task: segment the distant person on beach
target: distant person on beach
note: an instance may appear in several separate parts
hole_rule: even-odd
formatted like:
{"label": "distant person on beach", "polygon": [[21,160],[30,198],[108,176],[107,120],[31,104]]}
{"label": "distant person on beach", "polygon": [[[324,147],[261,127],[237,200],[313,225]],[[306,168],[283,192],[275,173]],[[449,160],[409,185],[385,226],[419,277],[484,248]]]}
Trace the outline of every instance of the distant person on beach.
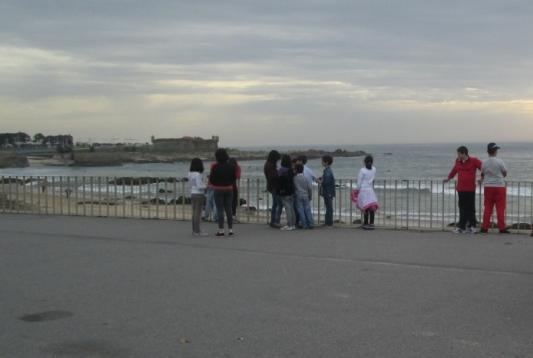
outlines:
{"label": "distant person on beach", "polygon": [[312,214],[311,210],[310,201],[312,198],[312,185],[304,175],[304,166],[300,163],[295,166],[296,170],[296,174],[294,178],[295,194],[296,207],[298,212],[301,225],[303,229],[313,229],[314,223]]}
{"label": "distant person on beach", "polygon": [[296,220],[294,208],[294,196],[295,191],[293,179],[294,175],[291,158],[289,155],[285,154],[281,158],[281,165],[278,171],[278,190],[277,192],[280,197],[286,213],[287,222],[286,226],[282,227],[281,230],[291,231],[296,229]]}
{"label": "distant person on beach", "polygon": [[238,186],[241,176],[241,168],[235,158],[230,158],[228,162],[231,165],[235,168],[235,180],[233,184],[233,191],[232,212],[234,222],[236,222],[236,217],[237,207],[239,203],[239,195]]}
{"label": "distant person on beach", "polygon": [[226,217],[228,226],[228,236],[233,236],[233,217],[232,213],[233,191],[233,184],[236,180],[235,175],[235,167],[228,163],[229,157],[227,151],[221,148],[215,152],[216,163],[212,166],[210,176],[210,184],[214,191],[214,197],[217,209],[218,229],[216,236],[224,236],[224,213]]}
{"label": "distant person on beach", "polygon": [[190,186],[191,192],[192,216],[192,220],[193,236],[207,236],[207,233],[200,231],[200,225],[201,213],[205,198],[205,189],[206,187],[203,176],[204,168],[202,160],[198,158],[194,158],[191,162],[188,177],[188,181]]}
{"label": "distant person on beach", "polygon": [[362,211],[364,218],[362,228],[366,230],[372,230],[375,228],[374,223],[375,213],[379,207],[378,201],[373,186],[376,174],[376,169],[373,165],[373,157],[369,155],[364,158],[364,167],[360,169],[357,179],[357,207]]}
{"label": "distant person on beach", "polygon": [[333,200],[335,197],[335,180],[331,166],[333,162],[333,158],[327,154],[322,157],[322,164],[324,168],[322,177],[319,178],[320,190],[320,194],[323,198],[325,207],[325,227],[333,227]]}
{"label": "distant person on beach", "polygon": [[497,154],[500,147],[495,143],[489,143],[487,147],[487,151],[489,158],[483,162],[481,173],[482,181],[484,185],[484,212],[481,233],[487,233],[490,225],[490,222],[494,207],[496,207],[498,227],[500,233],[507,234],[511,232],[506,227],[505,221],[506,199],[506,191],[505,178],[507,175],[507,169],[503,159],[497,158]]}
{"label": "distant person on beach", "polygon": [[266,179],[267,185],[267,190],[271,195],[272,197],[271,214],[269,226],[276,228],[280,228],[281,227],[280,223],[282,210],[282,204],[281,199],[277,192],[277,189],[279,184],[279,180],[277,162],[282,158],[279,152],[275,150],[271,150],[269,154],[267,159],[264,165],[264,174]]}
{"label": "distant person on beach", "polygon": [[482,162],[477,158],[470,156],[468,150],[464,145],[457,149],[457,158],[454,166],[443,183],[447,183],[457,175],[458,177],[456,188],[458,195],[459,217],[459,222],[453,233],[476,233],[476,214],[475,203],[476,177],[477,171],[481,170]]}

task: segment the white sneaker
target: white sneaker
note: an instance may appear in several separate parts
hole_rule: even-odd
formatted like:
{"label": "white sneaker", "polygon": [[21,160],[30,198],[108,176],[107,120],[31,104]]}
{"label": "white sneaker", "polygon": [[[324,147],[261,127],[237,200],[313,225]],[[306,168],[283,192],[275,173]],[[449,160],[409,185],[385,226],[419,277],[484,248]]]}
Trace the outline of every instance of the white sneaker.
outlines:
{"label": "white sneaker", "polygon": [[296,230],[296,227],[294,226],[290,226],[285,230],[290,231]]}
{"label": "white sneaker", "polygon": [[282,230],[286,231],[290,229],[290,226],[286,226],[288,225],[281,227],[280,231],[281,230]]}
{"label": "white sneaker", "polygon": [[206,232],[197,232],[199,233],[193,232],[193,236],[206,236],[210,235]]}
{"label": "white sneaker", "polygon": [[457,227],[452,231],[455,234],[462,234],[466,233],[466,231],[461,229]]}
{"label": "white sneaker", "polygon": [[467,229],[467,233],[473,234],[477,234],[478,232],[479,231],[475,228],[471,227]]}

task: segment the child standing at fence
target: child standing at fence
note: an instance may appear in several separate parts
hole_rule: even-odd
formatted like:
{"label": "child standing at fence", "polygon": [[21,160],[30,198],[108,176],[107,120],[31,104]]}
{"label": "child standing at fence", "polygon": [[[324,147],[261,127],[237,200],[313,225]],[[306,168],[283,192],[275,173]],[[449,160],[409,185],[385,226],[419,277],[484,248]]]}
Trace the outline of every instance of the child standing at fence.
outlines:
{"label": "child standing at fence", "polygon": [[192,216],[192,220],[193,236],[207,236],[207,233],[200,231],[200,225],[201,213],[205,198],[205,190],[206,186],[204,182],[203,175],[204,168],[202,160],[198,158],[194,158],[191,162],[190,169],[188,176],[191,192]]}
{"label": "child standing at fence", "polygon": [[322,164],[324,168],[323,174],[321,178],[319,178],[320,190],[320,194],[323,198],[325,207],[325,222],[324,226],[327,228],[329,227],[333,227],[333,200],[335,197],[335,180],[331,166],[333,162],[333,158],[327,154],[322,157]]}
{"label": "child standing at fence", "polygon": [[294,178],[295,193],[296,207],[299,215],[298,216],[301,224],[304,229],[312,229],[314,224],[310,205],[310,201],[312,198],[312,185],[309,181],[304,175],[304,166],[301,164],[296,164],[295,168],[296,170],[296,175]]}
{"label": "child standing at fence", "polygon": [[362,211],[364,218],[362,228],[366,230],[372,230],[375,228],[374,223],[375,213],[379,207],[378,200],[373,188],[376,173],[376,169],[373,165],[373,157],[369,155],[364,158],[364,167],[360,169],[357,180],[357,199],[356,206]]}

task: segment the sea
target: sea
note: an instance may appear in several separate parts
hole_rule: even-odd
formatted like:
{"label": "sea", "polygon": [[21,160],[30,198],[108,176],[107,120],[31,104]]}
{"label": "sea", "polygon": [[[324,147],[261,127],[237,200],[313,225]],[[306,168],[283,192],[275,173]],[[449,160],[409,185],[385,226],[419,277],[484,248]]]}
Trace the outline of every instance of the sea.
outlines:
{"label": "sea", "polygon": [[[275,149],[281,152],[287,151],[311,149],[320,149],[332,151],[336,149],[343,149],[351,151],[362,150],[373,155],[375,165],[377,169],[377,179],[442,179],[446,177],[454,163],[456,155],[456,148],[463,143],[450,143],[446,144],[390,144],[368,145],[334,145],[269,147],[239,148],[249,150],[266,150]],[[0,176],[78,176],[123,177],[150,176],[155,177],[187,177],[189,162],[177,162],[175,163],[147,163],[137,164],[129,163],[116,167],[82,167],[32,166],[25,168],[10,168],[0,169]],[[508,181],[533,181],[533,142],[528,143],[498,143],[502,148],[499,153],[499,157],[504,160],[508,168]],[[359,170],[362,166],[363,157],[336,157],[332,167],[336,178],[348,180],[355,179]],[[252,178],[262,177],[264,160],[240,161],[243,177]],[[482,160],[487,157],[486,150],[486,142],[467,145],[472,156],[476,156]],[[320,159],[313,159],[308,162],[308,166],[314,171],[317,176],[321,176],[322,168]],[[205,166],[210,166],[208,161]]]}

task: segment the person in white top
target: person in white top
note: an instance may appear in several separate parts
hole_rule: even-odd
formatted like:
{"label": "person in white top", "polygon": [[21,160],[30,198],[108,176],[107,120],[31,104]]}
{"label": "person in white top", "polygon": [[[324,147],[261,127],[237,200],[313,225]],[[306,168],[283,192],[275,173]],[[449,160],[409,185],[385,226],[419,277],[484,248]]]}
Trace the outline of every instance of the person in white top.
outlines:
{"label": "person in white top", "polygon": [[204,181],[203,174],[204,168],[202,160],[198,158],[195,158],[191,160],[190,171],[188,175],[188,179],[191,191],[192,217],[193,236],[207,236],[207,233],[200,231],[200,222],[202,210],[205,198],[205,193],[206,185]]}
{"label": "person in white top", "polygon": [[489,158],[483,162],[482,169],[482,180],[484,184],[484,211],[482,227],[480,233],[487,233],[490,225],[490,222],[494,206],[496,206],[497,217],[499,232],[505,234],[510,233],[505,224],[506,196],[506,187],[504,178],[507,176],[507,169],[502,159],[496,157],[500,147],[493,143],[489,143],[487,147]]}
{"label": "person in white top", "polygon": [[376,169],[373,165],[373,157],[369,155],[364,158],[364,167],[360,169],[357,180],[357,196],[356,201],[357,207],[364,213],[364,220],[362,228],[368,230],[375,229],[374,222],[375,213],[379,207],[378,200],[373,188],[373,185],[376,174]]}

